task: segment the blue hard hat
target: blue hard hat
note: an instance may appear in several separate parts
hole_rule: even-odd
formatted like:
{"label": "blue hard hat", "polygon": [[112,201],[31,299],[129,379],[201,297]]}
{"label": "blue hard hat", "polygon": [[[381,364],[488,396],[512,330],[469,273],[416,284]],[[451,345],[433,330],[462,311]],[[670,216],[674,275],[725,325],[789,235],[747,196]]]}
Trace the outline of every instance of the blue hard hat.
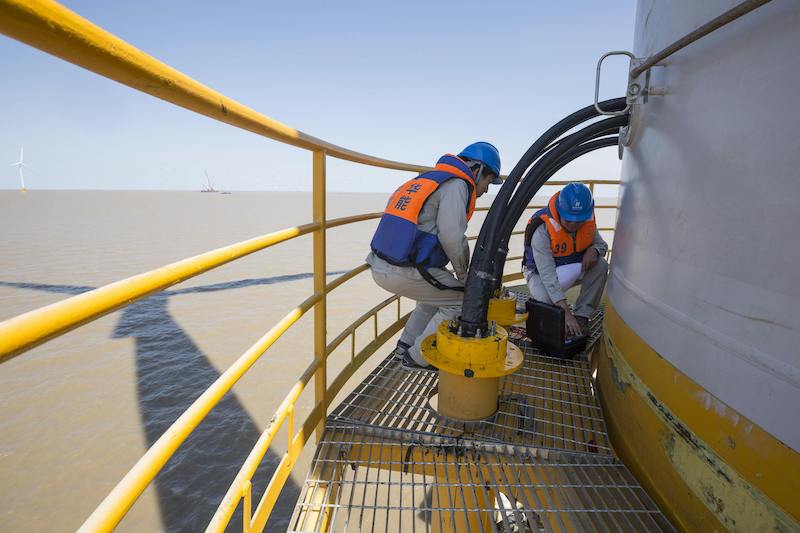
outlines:
{"label": "blue hard hat", "polygon": [[464,148],[458,155],[459,157],[479,161],[485,165],[494,172],[495,178],[491,184],[502,184],[500,177],[500,171],[501,165],[499,153],[496,147],[487,142],[480,141],[471,144]]}
{"label": "blue hard hat", "polygon": [[563,220],[571,222],[584,222],[592,218],[594,206],[594,201],[590,189],[585,185],[581,183],[569,183],[560,192],[557,202],[557,208],[559,216]]}

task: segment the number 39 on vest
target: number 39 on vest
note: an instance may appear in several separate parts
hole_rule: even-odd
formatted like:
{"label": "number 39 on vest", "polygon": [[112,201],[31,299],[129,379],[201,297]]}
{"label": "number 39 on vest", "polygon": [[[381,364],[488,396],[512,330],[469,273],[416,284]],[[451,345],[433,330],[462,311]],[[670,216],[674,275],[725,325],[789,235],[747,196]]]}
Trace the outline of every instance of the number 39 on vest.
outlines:
{"label": "number 39 on vest", "polygon": [[551,247],[556,266],[581,262],[585,251],[590,247],[594,239],[596,228],[595,216],[593,212],[591,219],[583,223],[577,231],[574,237],[563,228],[557,208],[557,203],[560,192],[558,192],[549,199],[548,206],[535,212],[526,225],[525,235],[523,265],[536,273],[537,271],[530,242],[534,232],[540,225],[544,224],[549,234],[552,246]]}

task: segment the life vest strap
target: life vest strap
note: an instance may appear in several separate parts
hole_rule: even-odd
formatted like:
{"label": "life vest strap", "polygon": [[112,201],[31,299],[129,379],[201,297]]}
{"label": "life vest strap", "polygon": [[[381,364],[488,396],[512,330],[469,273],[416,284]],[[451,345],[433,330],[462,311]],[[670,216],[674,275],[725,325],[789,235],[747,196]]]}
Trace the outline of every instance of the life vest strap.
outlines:
{"label": "life vest strap", "polygon": [[460,292],[464,292],[464,287],[455,286],[455,287],[446,285],[442,283],[428,272],[427,268],[419,265],[417,265],[417,269],[423,279],[436,288],[440,290],[452,290]]}

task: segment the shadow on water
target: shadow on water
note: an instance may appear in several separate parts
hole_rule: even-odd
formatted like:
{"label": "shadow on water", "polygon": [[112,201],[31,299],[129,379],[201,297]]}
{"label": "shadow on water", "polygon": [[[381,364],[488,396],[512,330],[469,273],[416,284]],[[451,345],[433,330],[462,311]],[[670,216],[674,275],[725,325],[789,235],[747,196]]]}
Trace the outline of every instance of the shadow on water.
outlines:
{"label": "shadow on water", "polygon": [[[170,296],[210,292],[293,281],[313,277],[309,272],[293,275],[248,279],[161,292],[125,307],[113,333],[113,338],[133,337],[136,349],[137,391],[143,427],[149,448],[201,393],[219,377],[220,373],[167,311],[167,301]],[[185,441],[155,479],[155,483],[163,524],[166,531],[198,531],[204,529],[244,460],[260,435],[258,428],[235,395],[229,392]],[[266,530],[286,530],[300,488],[289,478],[276,505],[282,516],[273,515]],[[254,508],[281,458],[270,450],[254,476]],[[0,281],[0,286],[76,295],[88,291],[95,287],[8,282]],[[238,530],[241,526],[241,503],[228,528]]]}

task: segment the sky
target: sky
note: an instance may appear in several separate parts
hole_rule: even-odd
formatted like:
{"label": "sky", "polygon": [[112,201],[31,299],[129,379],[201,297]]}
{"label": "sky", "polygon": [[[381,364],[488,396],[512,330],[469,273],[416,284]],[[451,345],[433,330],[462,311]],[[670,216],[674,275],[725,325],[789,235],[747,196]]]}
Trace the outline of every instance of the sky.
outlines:
{"label": "sky", "polygon": [[[443,153],[456,152],[476,139],[490,141],[500,149],[504,173],[509,171],[532,142],[553,123],[593,101],[596,61],[606,51],[632,49],[635,1],[533,1],[478,2],[468,1],[341,2],[70,1],[63,4],[96,24],[199,81],[272,118],[333,143],[376,156],[429,166]],[[216,187],[228,190],[311,190],[311,153],[222,124],[126,87],[0,35],[0,189],[18,188],[17,169],[12,167],[24,145],[28,189],[138,189],[197,190],[203,185],[206,168]],[[328,191],[392,191],[407,174],[328,159]],[[620,165],[613,147],[585,156],[562,170],[558,179],[617,179]],[[624,94],[626,64],[614,57],[604,65],[601,99]]]}

